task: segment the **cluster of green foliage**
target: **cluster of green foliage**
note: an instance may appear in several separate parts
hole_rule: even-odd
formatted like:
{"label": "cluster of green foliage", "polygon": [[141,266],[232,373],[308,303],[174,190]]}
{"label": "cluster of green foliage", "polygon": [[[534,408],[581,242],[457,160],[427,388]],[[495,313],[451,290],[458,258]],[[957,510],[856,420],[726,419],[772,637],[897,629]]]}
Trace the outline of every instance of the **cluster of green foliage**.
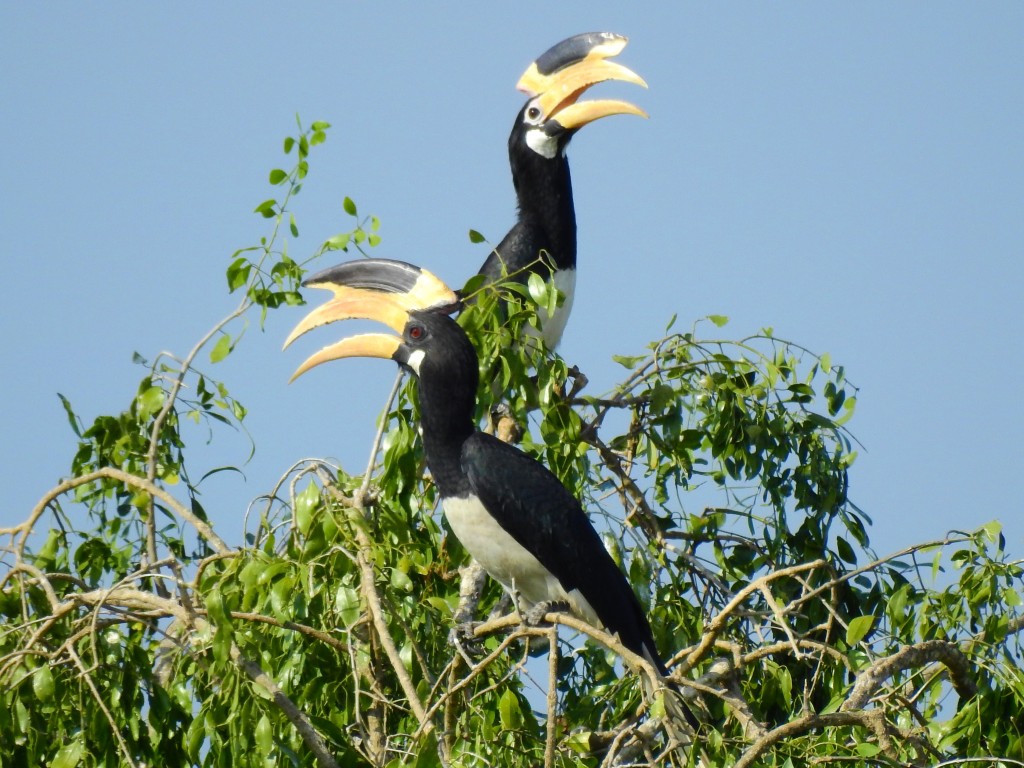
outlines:
{"label": "cluster of green foliage", "polygon": [[332,251],[360,252],[380,244],[379,221],[343,201],[354,226],[322,243],[304,263],[290,258],[286,234],[300,235],[291,205],[308,175],[310,151],[326,139],[328,124],[316,123],[284,141],[293,168],[271,170],[269,181],[281,192],[255,209],[271,226],[268,236],[232,255],[226,279],[241,303],[182,359],[162,355],[150,363],[125,412],[84,423],[63,399],[77,443],[68,480],[46,493],[20,526],[0,532],[0,753],[4,766],[329,766],[614,765],[625,764],[786,765],[833,760],[852,765],[919,764],[989,756],[1024,760],[1024,677],[1020,670],[1024,569],[1007,552],[997,523],[878,558],[869,547],[867,517],[847,498],[847,476],[856,454],[846,429],[857,395],[841,367],[765,330],[742,340],[704,337],[727,324],[719,315],[658,340],[636,355],[616,357],[625,379],[606,394],[590,395],[584,374],[523,335],[561,299],[555,289],[537,278],[484,287],[475,278],[463,290],[474,301],[459,318],[480,352],[479,417],[494,430],[507,430],[579,495],[645,606],[676,679],[695,681],[697,707],[706,719],[697,738],[679,738],[665,721],[664,701],[648,701],[615,640],[564,618],[571,628],[523,628],[514,617],[494,616],[476,628],[473,644],[449,639],[454,623],[501,607],[496,585],[460,592],[469,558],[436,512],[436,490],[423,470],[414,386],[406,385],[386,407],[367,473],[307,460],[290,467],[264,496],[244,547],[223,542],[209,521],[241,514],[247,502],[209,516],[196,492],[204,473],[187,464],[187,424],[244,426],[246,408],[199,361],[219,362],[240,344],[250,316],[266,324],[271,309],[302,302],[298,285],[309,261]]}

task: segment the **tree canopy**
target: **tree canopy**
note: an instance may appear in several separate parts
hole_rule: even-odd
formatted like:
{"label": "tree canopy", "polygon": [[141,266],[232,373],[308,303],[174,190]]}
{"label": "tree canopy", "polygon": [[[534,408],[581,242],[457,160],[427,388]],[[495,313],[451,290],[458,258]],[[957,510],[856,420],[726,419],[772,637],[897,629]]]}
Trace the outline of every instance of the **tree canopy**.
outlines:
{"label": "tree canopy", "polygon": [[[330,126],[317,121],[283,142],[292,167],[269,172],[276,195],[255,207],[269,231],[231,256],[226,279],[239,304],[180,358],[162,353],[151,361],[123,412],[85,420],[63,399],[74,440],[67,479],[46,492],[20,525],[4,531],[0,580],[0,740],[5,766],[174,766],[787,765],[814,763],[930,765],[978,760],[1019,764],[1024,758],[1024,676],[1020,668],[1024,574],[995,521],[976,531],[951,532],[884,556],[873,552],[869,517],[848,496],[857,443],[847,428],[858,394],[842,366],[766,329],[747,338],[728,339],[725,316],[687,322],[671,316],[663,337],[618,361],[623,380],[607,393],[590,393],[584,371],[522,339],[523,329],[559,300],[558,290],[538,279],[483,288],[475,278],[463,290],[477,300],[459,317],[480,354],[479,419],[550,467],[585,506],[648,612],[659,646],[703,721],[696,734],[677,732],[663,697],[645,700],[634,657],[607,634],[565,615],[549,614],[550,627],[527,627],[504,608],[499,587],[480,576],[436,509],[436,490],[423,466],[414,389],[396,380],[364,469],[305,459],[285,469],[251,505],[245,542],[226,542],[213,521],[246,513],[248,498],[232,509],[204,510],[195,480],[214,468],[193,465],[186,444],[192,422],[217,431],[244,423],[247,409],[209,369],[241,344],[240,322],[255,316],[262,328],[277,307],[302,303],[298,284],[311,261],[367,252],[381,243],[380,222],[344,198],[353,225],[297,262],[289,253],[300,231],[292,208]],[[452,627],[476,617],[473,642],[455,642]]]}

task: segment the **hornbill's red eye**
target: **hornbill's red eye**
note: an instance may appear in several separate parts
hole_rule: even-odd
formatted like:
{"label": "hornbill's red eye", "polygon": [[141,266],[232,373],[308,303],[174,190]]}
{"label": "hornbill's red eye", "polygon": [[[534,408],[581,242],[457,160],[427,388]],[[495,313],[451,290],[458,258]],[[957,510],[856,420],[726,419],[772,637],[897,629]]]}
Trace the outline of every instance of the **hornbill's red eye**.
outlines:
{"label": "hornbill's red eye", "polygon": [[421,327],[423,326],[415,325],[410,327],[408,333],[410,339],[414,340],[418,340],[423,337],[424,329]]}

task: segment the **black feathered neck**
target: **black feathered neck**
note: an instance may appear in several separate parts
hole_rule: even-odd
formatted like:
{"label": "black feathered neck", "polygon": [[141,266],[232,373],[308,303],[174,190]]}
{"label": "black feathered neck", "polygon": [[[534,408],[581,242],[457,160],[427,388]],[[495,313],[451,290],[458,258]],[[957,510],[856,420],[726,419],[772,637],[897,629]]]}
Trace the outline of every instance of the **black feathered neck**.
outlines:
{"label": "black feathered neck", "polygon": [[426,311],[411,313],[403,335],[400,362],[418,376],[422,432],[427,463],[443,496],[462,496],[468,487],[468,481],[461,467],[460,458],[463,443],[476,431],[474,419],[477,387],[479,378],[477,353],[462,328],[447,314]]}
{"label": "black feathered neck", "polygon": [[520,223],[543,233],[544,247],[549,252],[558,268],[575,267],[577,245],[576,234],[576,221],[569,164],[565,152],[567,146],[574,132],[558,128],[557,149],[553,158],[546,158],[527,145],[527,132],[533,129],[524,122],[525,105],[518,115],[509,138],[508,149],[513,181],[517,197],[518,213]]}

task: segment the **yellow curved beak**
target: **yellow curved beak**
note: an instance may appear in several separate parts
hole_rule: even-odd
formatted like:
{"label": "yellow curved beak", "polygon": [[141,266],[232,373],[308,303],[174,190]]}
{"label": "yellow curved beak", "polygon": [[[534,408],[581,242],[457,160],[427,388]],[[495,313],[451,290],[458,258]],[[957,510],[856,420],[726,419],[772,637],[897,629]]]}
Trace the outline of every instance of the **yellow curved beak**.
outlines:
{"label": "yellow curved beak", "polygon": [[392,335],[372,333],[352,336],[327,346],[310,356],[298,367],[289,380],[289,384],[309,370],[323,363],[339,359],[355,357],[371,357],[387,359],[392,359],[401,344],[401,338]]}
{"label": "yellow curved beak", "polygon": [[646,88],[647,84],[640,76],[623,65],[606,60],[622,52],[629,38],[611,33],[591,33],[570,38],[555,45],[528,68],[517,84],[518,89],[536,98],[545,120],[556,119],[564,128],[578,128],[601,117],[617,114],[632,114],[647,117],[646,112],[626,101],[608,100],[578,103],[585,91],[597,83],[614,80],[632,83]]}
{"label": "yellow curved beak", "polygon": [[[381,322],[401,334],[409,319],[409,313],[417,310],[457,308],[459,296],[443,282],[429,271],[404,262],[382,259],[360,259],[323,270],[304,282],[305,286],[331,290],[333,297],[307,314],[295,327],[284,342],[284,348],[309,331],[324,325],[347,319],[367,319]],[[349,357],[368,357],[391,358],[401,344],[401,338],[384,334],[365,334],[347,338],[323,348],[305,360],[291,377],[291,382],[313,367],[332,360]]]}

